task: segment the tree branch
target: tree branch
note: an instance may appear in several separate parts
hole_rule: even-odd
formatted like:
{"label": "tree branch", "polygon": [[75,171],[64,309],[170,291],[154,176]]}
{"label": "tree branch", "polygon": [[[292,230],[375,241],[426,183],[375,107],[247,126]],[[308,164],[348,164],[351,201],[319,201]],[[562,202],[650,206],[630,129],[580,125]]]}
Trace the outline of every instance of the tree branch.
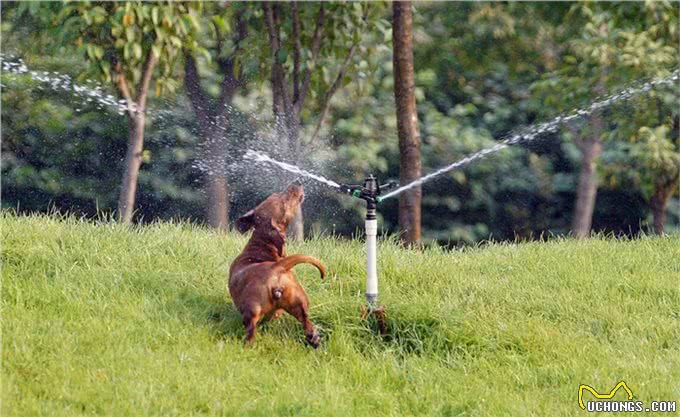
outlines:
{"label": "tree branch", "polygon": [[300,69],[301,49],[302,49],[300,36],[301,30],[300,14],[297,1],[293,1],[291,4],[293,17],[293,41],[294,45],[293,62],[293,102],[297,104],[300,94]]}
{"label": "tree branch", "polygon": [[[316,139],[330,108],[330,102],[342,82],[349,64],[352,60],[358,46],[358,43],[353,43],[345,59],[342,64],[334,81],[325,94],[321,113],[318,122],[308,143],[313,143]],[[366,8],[363,13],[362,20],[365,23],[367,19],[368,9]],[[357,32],[360,33],[364,25],[357,29]]]}
{"label": "tree branch", "polygon": [[219,26],[217,22],[213,21],[213,26],[215,31],[216,41],[215,50],[216,48],[216,55],[219,57],[221,53],[223,45],[222,36]]}
{"label": "tree branch", "polygon": [[116,77],[115,81],[118,89],[121,94],[126,102],[126,111],[130,117],[134,117],[135,112],[136,104],[131,94],[128,83],[121,65],[119,61],[115,66]]}
{"label": "tree branch", "polygon": [[330,101],[342,82],[348,67],[354,55],[357,48],[357,44],[353,44],[348,53],[334,81],[325,94],[321,113],[317,124],[309,141],[310,144],[315,141],[328,113],[330,106]]}
{"label": "tree branch", "polygon": [[564,125],[565,127],[572,135],[573,136],[572,141],[578,148],[582,150],[583,144],[583,139],[581,135],[581,129],[576,126],[568,123]]}
{"label": "tree branch", "polygon": [[[244,17],[244,11],[239,11],[236,16],[237,20],[237,33],[235,41],[234,57],[235,55],[242,51],[242,47],[241,43],[247,38],[249,34],[248,29],[248,24]],[[245,71],[241,70],[239,75],[235,74],[238,80],[239,84],[243,84],[245,81],[245,77],[244,72]]]}
{"label": "tree branch", "polygon": [[241,44],[248,35],[247,25],[244,19],[242,10],[236,14],[237,27],[233,37],[234,49],[230,55],[221,66],[223,77],[220,87],[220,96],[218,100],[218,107],[215,113],[220,114],[224,113],[226,104],[230,103],[236,92],[237,88],[245,83],[245,78],[242,70],[239,75],[234,72],[234,65],[237,55],[242,52],[242,48]]}
{"label": "tree branch", "polygon": [[276,30],[274,19],[274,14],[272,6],[269,2],[263,2],[263,7],[265,15],[265,21],[268,31],[270,48],[273,56],[275,55],[276,51],[278,51],[280,46],[279,43],[279,37]]}
{"label": "tree branch", "polygon": [[269,36],[269,42],[271,51],[272,67],[272,86],[274,102],[274,111],[275,115],[285,115],[289,101],[285,81],[285,75],[282,64],[278,60],[278,53],[281,47],[279,33],[280,23],[278,13],[269,2],[264,2],[263,7],[265,15],[265,20]]}
{"label": "tree branch", "polygon": [[307,65],[303,76],[302,85],[297,99],[294,103],[294,109],[297,115],[301,109],[309,89],[311,79],[312,67],[315,67],[321,47],[322,30],[325,22],[325,9],[323,1],[319,6],[319,10],[316,19],[316,24],[314,34],[312,39],[311,58],[312,66]]}
{"label": "tree branch", "polygon": [[152,49],[149,49],[144,66],[142,77],[142,79],[138,87],[137,96],[137,112],[144,112],[148,95],[149,88],[158,59],[158,57],[154,54]]}

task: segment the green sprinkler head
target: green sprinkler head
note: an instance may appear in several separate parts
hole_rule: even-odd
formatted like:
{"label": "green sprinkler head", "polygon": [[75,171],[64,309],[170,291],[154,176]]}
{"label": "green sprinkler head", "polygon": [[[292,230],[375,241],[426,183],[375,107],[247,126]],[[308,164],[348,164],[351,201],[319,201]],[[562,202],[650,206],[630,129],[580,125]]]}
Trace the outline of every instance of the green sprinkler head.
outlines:
{"label": "green sprinkler head", "polygon": [[374,206],[384,200],[380,196],[381,192],[398,185],[393,182],[389,182],[379,186],[377,179],[372,175],[370,175],[364,179],[364,184],[360,185],[342,184],[340,187],[340,192],[345,193],[357,198],[365,200],[369,206]]}

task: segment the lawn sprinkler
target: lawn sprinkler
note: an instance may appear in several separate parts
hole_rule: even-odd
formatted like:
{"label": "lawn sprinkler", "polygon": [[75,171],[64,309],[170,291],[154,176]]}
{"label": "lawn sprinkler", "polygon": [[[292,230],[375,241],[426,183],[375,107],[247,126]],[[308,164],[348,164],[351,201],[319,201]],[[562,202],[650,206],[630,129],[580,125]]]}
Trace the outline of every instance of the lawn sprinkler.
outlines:
{"label": "lawn sprinkler", "polygon": [[390,183],[379,185],[377,180],[373,175],[369,175],[364,181],[364,185],[354,185],[342,184],[340,187],[340,192],[345,193],[360,199],[366,201],[365,233],[366,237],[367,259],[366,297],[367,305],[361,314],[365,317],[374,316],[378,325],[381,334],[385,335],[387,332],[384,306],[378,306],[377,246],[377,204],[381,201],[380,192],[393,187],[397,184],[395,183]]}

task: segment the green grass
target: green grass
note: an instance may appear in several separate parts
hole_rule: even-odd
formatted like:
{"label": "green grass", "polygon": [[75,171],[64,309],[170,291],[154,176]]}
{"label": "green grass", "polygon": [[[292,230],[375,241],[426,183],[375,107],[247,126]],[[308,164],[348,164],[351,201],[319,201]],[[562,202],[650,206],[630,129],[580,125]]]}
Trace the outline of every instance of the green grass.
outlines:
{"label": "green grass", "polygon": [[406,250],[391,242],[379,242],[380,300],[387,307],[391,335],[382,340],[359,315],[363,301],[364,255],[362,242],[322,237],[289,246],[288,253],[303,252],[323,259],[331,273],[323,282],[313,267],[302,266],[295,269],[311,300],[311,317],[324,333],[324,346],[317,351],[306,346],[299,324],[288,316],[261,327],[254,347],[243,346],[244,330],[227,294],[226,282],[229,263],[246,243],[246,237],[215,232],[185,224],[162,223],[140,228],[128,228],[106,222],[94,224],[67,217],[21,216],[2,213],[2,416],[54,415],[312,415],[316,416],[423,415],[586,415],[577,405],[578,384],[588,384],[602,392],[624,379],[639,400],[678,400],[680,394],[680,236],[623,240],[598,238],[587,241],[559,240],[544,243],[490,245],[462,251]]}

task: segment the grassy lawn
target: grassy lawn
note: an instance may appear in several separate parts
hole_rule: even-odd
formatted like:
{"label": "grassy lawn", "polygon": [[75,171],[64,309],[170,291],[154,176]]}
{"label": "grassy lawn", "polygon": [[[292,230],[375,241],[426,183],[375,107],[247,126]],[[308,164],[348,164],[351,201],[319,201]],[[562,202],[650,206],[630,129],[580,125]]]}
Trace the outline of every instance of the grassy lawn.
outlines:
{"label": "grassy lawn", "polygon": [[[382,340],[360,316],[364,279],[363,242],[322,237],[288,247],[288,253],[301,252],[321,258],[329,268],[329,277],[322,282],[313,266],[300,266],[295,271],[310,295],[312,320],[323,330],[324,342],[319,351],[306,347],[300,325],[289,316],[263,326],[253,347],[243,347],[244,330],[227,294],[226,282],[229,263],[245,244],[246,237],[219,233],[193,226],[164,223],[133,229],[105,222],[98,224],[44,216],[20,217],[4,212],[2,220],[2,416],[145,415],[301,415],[317,416],[422,415],[587,415],[577,404],[579,383],[606,393],[623,379],[641,401],[680,399],[680,236],[633,240],[593,239],[588,241],[560,240],[544,243],[490,245],[462,251],[406,250],[391,242],[379,242],[380,297],[388,312],[390,336]],[[623,390],[614,398],[624,400]]]}

